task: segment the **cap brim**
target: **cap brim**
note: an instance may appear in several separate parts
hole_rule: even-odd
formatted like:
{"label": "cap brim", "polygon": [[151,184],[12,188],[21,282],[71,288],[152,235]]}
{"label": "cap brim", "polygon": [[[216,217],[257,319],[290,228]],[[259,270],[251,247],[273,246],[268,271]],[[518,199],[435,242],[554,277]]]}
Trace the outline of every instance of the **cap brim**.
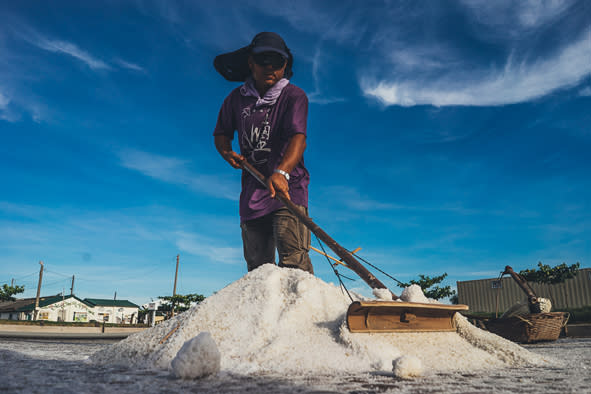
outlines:
{"label": "cap brim", "polygon": [[252,49],[252,53],[259,54],[257,53],[268,52],[274,52],[278,53],[284,57],[286,59],[290,58],[289,57],[285,52],[273,47],[259,46],[261,47],[256,47]]}
{"label": "cap brim", "polygon": [[214,60],[214,67],[226,80],[236,82],[244,82],[251,74],[251,72],[248,63],[248,59],[250,52],[250,47],[247,46],[235,51],[219,55]]}

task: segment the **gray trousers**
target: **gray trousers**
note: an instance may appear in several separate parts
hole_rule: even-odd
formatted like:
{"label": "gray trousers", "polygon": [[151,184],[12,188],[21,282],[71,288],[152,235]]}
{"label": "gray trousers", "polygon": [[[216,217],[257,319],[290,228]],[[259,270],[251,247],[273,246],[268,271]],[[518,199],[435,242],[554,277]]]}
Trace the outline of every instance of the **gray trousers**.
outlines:
{"label": "gray trousers", "polygon": [[[280,267],[298,268],[313,274],[313,269],[308,252],[310,243],[310,230],[285,207],[264,216],[241,223],[244,256],[247,263],[248,272],[264,264],[268,263],[275,264],[275,250],[277,249]],[[297,206],[301,211],[307,214],[307,209],[302,206]]]}

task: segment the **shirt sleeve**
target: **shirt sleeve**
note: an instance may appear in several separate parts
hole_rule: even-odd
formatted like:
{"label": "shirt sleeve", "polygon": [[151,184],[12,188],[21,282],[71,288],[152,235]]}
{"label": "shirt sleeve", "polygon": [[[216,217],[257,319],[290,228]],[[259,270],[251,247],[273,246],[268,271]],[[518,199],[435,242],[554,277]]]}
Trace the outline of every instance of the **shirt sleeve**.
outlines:
{"label": "shirt sleeve", "polygon": [[234,134],[235,129],[236,131],[235,118],[233,112],[233,92],[227,96],[222,105],[219,112],[217,123],[213,135],[224,135],[233,140]]}
{"label": "shirt sleeve", "polygon": [[302,90],[298,94],[293,96],[290,101],[285,113],[284,124],[284,129],[285,137],[288,138],[296,134],[307,134],[308,99],[306,95]]}

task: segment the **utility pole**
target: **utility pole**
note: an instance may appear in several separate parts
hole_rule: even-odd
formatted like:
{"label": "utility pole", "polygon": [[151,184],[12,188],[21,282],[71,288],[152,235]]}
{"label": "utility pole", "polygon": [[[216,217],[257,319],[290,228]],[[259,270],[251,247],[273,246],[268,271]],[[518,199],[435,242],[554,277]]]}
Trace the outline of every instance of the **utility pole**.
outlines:
{"label": "utility pole", "polygon": [[13,277],[11,280],[11,287],[14,287],[14,281],[15,281]]}
{"label": "utility pole", "polygon": [[72,276],[71,289],[71,294],[69,294],[73,296],[74,294],[74,287],[75,275]]}
{"label": "utility pole", "polygon": [[33,320],[37,320],[39,308],[39,302],[41,287],[43,274],[43,270],[44,266],[42,261],[39,262],[39,263],[41,267],[40,268],[39,278],[37,291],[35,305],[34,316]]}
{"label": "utility pole", "polygon": [[[113,304],[112,310],[113,312],[113,323],[117,323],[116,319],[116,315],[115,302]],[[114,301],[116,300],[117,292],[115,291],[114,295],[114,299],[113,299]]]}
{"label": "utility pole", "polygon": [[[173,298],[176,294],[176,290],[178,273],[179,263],[179,254],[177,254],[176,261],[176,267],[174,284],[173,291]],[[174,315],[174,309],[175,305],[174,304],[174,299],[173,302],[171,304],[172,309],[171,313],[171,317],[175,316]]]}
{"label": "utility pole", "polygon": [[173,292],[173,296],[177,295],[176,294],[177,279],[178,275],[179,261],[179,256],[181,256],[177,254],[176,261],[176,267],[175,276]]}
{"label": "utility pole", "polygon": [[62,291],[62,303],[61,307],[62,311],[61,315],[62,321],[65,321],[65,288],[63,288]]}

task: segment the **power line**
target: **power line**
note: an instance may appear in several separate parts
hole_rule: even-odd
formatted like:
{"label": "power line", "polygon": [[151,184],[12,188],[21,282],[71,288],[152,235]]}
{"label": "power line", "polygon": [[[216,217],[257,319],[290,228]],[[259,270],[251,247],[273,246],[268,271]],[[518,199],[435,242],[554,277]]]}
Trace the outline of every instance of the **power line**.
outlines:
{"label": "power line", "polygon": [[19,281],[25,278],[38,274],[37,272],[33,272],[33,273],[18,277],[12,278],[10,280],[6,280],[2,281],[2,282],[7,284],[13,280],[13,278],[15,282]]}
{"label": "power line", "polygon": [[71,278],[71,275],[68,275],[45,269],[44,271],[48,273],[50,273],[65,277],[70,278]]}

